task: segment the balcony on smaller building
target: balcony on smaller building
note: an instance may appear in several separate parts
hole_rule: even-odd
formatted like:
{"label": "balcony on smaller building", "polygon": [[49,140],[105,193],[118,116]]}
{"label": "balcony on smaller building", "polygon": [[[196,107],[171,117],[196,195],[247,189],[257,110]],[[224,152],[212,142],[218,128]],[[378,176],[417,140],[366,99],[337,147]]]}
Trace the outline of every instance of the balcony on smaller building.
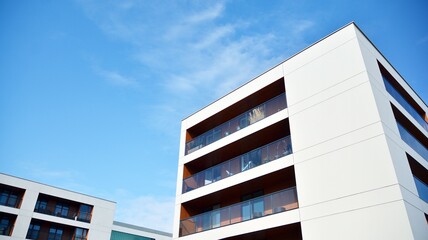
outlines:
{"label": "balcony on smaller building", "polygon": [[0,184],[0,205],[16,208],[20,208],[21,204],[25,191],[24,189],[19,188],[3,184]]}
{"label": "balcony on smaller building", "polygon": [[183,187],[182,192],[185,193],[190,191],[221,180],[267,163],[290,154],[292,153],[292,148],[290,136],[288,136],[270,143],[266,145],[216,165],[193,175],[183,180]]}
{"label": "balcony on smaller building", "polygon": [[88,229],[81,228],[64,225],[40,220],[32,219],[29,228],[27,232],[26,239],[39,240],[45,240],[49,239],[56,240],[87,240]]}
{"label": "balcony on smaller building", "polygon": [[92,215],[93,206],[86,204],[69,200],[56,197],[44,194],[39,194],[34,211],[39,213],[46,214],[63,218],[72,219],[78,221],[86,222],[90,223]]}
{"label": "balcony on smaller building", "polygon": [[17,216],[16,215],[2,212],[0,212],[0,235],[7,236],[11,236],[12,234],[16,219]]}
{"label": "balcony on smaller building", "polygon": [[181,236],[185,236],[191,234],[224,226],[254,219],[298,208],[296,188],[293,187],[270,194],[244,201],[237,204],[207,212],[185,219],[180,222],[180,232]]}

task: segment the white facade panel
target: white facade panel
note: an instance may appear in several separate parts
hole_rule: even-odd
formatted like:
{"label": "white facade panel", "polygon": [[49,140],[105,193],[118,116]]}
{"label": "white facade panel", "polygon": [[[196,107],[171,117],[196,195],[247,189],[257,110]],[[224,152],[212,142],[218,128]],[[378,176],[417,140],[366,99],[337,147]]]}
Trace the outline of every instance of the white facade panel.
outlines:
{"label": "white facade panel", "polygon": [[380,120],[373,98],[370,94],[371,88],[367,82],[352,89],[330,98],[310,108],[290,116],[290,121],[291,135],[294,151],[297,152],[329,140],[373,124]]}
{"label": "white facade panel", "polygon": [[320,240],[330,239],[331,240],[341,240],[345,239],[350,240],[375,240],[384,239],[393,240],[414,239],[412,231],[409,223],[406,209],[403,201],[396,201],[374,206],[327,216],[306,221],[301,222],[303,239]]}
{"label": "white facade panel", "polygon": [[[290,73],[286,63],[284,63],[284,68],[287,86],[287,98],[289,106],[291,107],[301,101],[311,97],[352,77],[359,74],[364,71],[364,63],[359,52],[359,48],[356,38],[342,45],[338,46],[329,52],[305,64],[297,70],[291,72]],[[299,60],[300,55],[297,56],[289,60],[291,62]],[[313,49],[309,49],[306,51],[310,51]]]}
{"label": "white facade panel", "polygon": [[[388,154],[388,148],[385,142],[384,136],[379,136],[320,156],[295,165],[297,188],[300,207],[304,207],[353,195],[392,185],[397,183],[393,167]],[[382,172],[382,177],[379,177],[379,172]]]}

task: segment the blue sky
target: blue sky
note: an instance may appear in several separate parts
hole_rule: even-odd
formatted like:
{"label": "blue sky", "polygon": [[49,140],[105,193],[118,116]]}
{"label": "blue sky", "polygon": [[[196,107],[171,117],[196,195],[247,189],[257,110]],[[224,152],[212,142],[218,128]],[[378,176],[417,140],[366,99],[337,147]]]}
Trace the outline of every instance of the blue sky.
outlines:
{"label": "blue sky", "polygon": [[9,174],[117,201],[116,220],[172,232],[172,224],[180,125],[182,119],[214,100],[351,21],[355,21],[385,56],[427,103],[428,95],[428,3],[424,1],[260,1],[251,0],[221,1],[52,1],[24,1],[2,0],[0,4],[0,172]]}

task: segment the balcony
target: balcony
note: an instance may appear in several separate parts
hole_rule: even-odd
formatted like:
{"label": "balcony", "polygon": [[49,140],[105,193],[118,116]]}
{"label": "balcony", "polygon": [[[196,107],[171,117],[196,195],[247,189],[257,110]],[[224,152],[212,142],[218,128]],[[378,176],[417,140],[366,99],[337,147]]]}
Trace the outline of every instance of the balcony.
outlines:
{"label": "balcony", "polygon": [[40,220],[32,219],[29,228],[27,232],[26,239],[41,240],[52,239],[52,240],[56,239],[61,240],[87,240],[88,229],[81,228],[60,224]]}
{"label": "balcony", "polygon": [[91,218],[91,213],[75,211],[66,210],[46,209],[41,209],[37,208],[33,211],[40,213],[58,217],[65,218],[73,220],[85,222],[89,223]]}
{"label": "balcony", "polygon": [[298,208],[298,204],[296,188],[293,187],[270,194],[255,198],[222,208],[196,215],[180,221],[180,236],[184,236],[212,229],[246,221]]}
{"label": "balcony", "polygon": [[18,188],[2,184],[0,184],[0,205],[16,208],[20,208],[20,207],[25,190],[23,189]]}
{"label": "balcony", "polygon": [[90,223],[92,215],[92,206],[81,203],[43,194],[40,194],[36,203],[34,211],[40,213],[69,219],[84,222]]}
{"label": "balcony", "polygon": [[290,136],[288,136],[274,142],[231,159],[193,175],[183,180],[183,185],[182,194],[190,191],[221,180],[256,167],[285,156],[292,153],[292,148]]}
{"label": "balcony", "polygon": [[397,123],[398,127],[402,140],[414,150],[427,161],[428,161],[428,149],[415,137],[404,127],[398,122]]}
{"label": "balcony", "polygon": [[240,130],[259,121],[272,115],[286,108],[287,106],[286,102],[285,93],[279,95],[257,106],[222,124],[214,128],[199,135],[186,143],[185,155],[189,154],[206,146]]}
{"label": "balcony", "polygon": [[30,236],[27,236],[27,239],[38,240],[47,240],[45,239],[51,240],[49,239],[56,240],[87,240],[87,237],[85,236],[72,236],[49,232],[50,231],[42,231],[44,232],[31,233],[34,235]]}
{"label": "balcony", "polygon": [[402,95],[389,81],[385,76],[382,76],[387,91],[405,110],[423,127],[428,133],[428,124],[425,120],[423,116],[423,114],[421,114],[405,99]]}

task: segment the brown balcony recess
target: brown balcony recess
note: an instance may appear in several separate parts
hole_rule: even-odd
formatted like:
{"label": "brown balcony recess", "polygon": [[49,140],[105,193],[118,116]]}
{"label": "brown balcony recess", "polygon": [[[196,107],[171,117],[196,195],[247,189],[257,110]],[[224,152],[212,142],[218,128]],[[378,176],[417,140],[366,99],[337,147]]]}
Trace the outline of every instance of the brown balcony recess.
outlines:
{"label": "brown balcony recess", "polygon": [[190,201],[182,204],[181,210],[180,233],[183,236],[249,220],[298,208],[297,192],[295,187],[294,168],[290,167],[249,181]]}
{"label": "brown balcony recess", "polygon": [[185,154],[189,154],[200,149],[201,148],[230,135],[279,111],[283,110],[287,107],[285,94],[284,79],[280,79],[259,91],[232,105],[192,127],[187,130],[186,135],[186,145]]}
{"label": "brown balcony recess", "polygon": [[39,194],[34,211],[39,213],[46,214],[59,217],[64,218],[90,223],[92,215],[93,206],[86,204],[69,200],[56,197],[44,194]]}

